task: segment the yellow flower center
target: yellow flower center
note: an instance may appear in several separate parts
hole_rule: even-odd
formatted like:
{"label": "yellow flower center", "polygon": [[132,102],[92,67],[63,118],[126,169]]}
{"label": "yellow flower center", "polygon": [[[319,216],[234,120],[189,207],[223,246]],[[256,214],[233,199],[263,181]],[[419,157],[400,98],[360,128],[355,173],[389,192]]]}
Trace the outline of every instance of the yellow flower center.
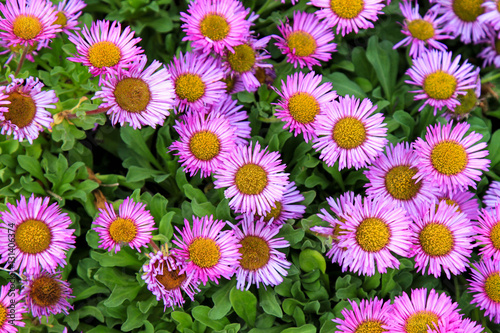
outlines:
{"label": "yellow flower center", "polygon": [[309,56],[315,52],[317,45],[315,39],[309,33],[302,31],[296,31],[291,33],[287,39],[287,43],[290,50],[295,50],[295,55],[302,57],[306,57]]}
{"label": "yellow flower center", "polygon": [[331,0],[330,3],[331,10],[339,17],[345,19],[351,19],[357,17],[359,13],[363,10],[364,6],[364,0]]}
{"label": "yellow flower center", "polygon": [[354,333],[378,333],[387,332],[387,331],[380,326],[384,324],[384,323],[380,321],[376,320],[367,320],[358,325]]}
{"label": "yellow flower center", "polygon": [[53,25],[60,25],[62,29],[63,28],[65,27],[67,23],[67,18],[63,11],[58,11],[56,14],[57,18]]}
{"label": "yellow flower center", "polygon": [[227,58],[232,70],[237,72],[242,73],[249,71],[253,68],[256,59],[255,52],[252,47],[246,44],[241,44],[233,48],[235,52],[234,53],[228,52]]}
{"label": "yellow flower center", "polygon": [[52,238],[51,232],[49,228],[44,222],[37,220],[32,220],[30,219],[20,223],[15,232],[15,242],[20,251],[24,253],[35,254],[40,253],[46,250],[50,246]]}
{"label": "yellow flower center", "polygon": [[203,19],[200,24],[200,28],[202,35],[208,38],[213,41],[218,41],[222,40],[228,36],[230,30],[230,26],[225,18],[217,14],[207,14]]}
{"label": "yellow flower center", "polygon": [[57,280],[51,277],[45,275],[40,277],[33,281],[31,290],[30,294],[35,304],[39,306],[45,307],[57,304],[61,297],[62,291],[60,284]]}
{"label": "yellow flower center", "polygon": [[444,141],[434,146],[431,153],[431,162],[434,168],[440,173],[449,176],[458,174],[464,170],[467,165],[468,161],[468,155],[463,146],[455,142],[451,141]]}
{"label": "yellow flower center", "polygon": [[263,267],[268,263],[270,256],[270,248],[265,240],[257,236],[246,236],[239,242],[242,246],[238,249],[242,256],[240,260],[240,264],[244,269],[249,270],[257,270]]}
{"label": "yellow flower center", "polygon": [[481,6],[484,0],[454,0],[452,5],[452,9],[457,16],[463,21],[468,22],[472,22],[476,20],[478,16],[484,13],[484,7]]}
{"label": "yellow flower center", "polygon": [[424,90],[430,98],[438,100],[444,100],[448,99],[452,97],[456,89],[457,81],[454,76],[445,72],[439,70],[426,76],[424,80],[423,88]]}
{"label": "yellow flower center", "polygon": [[416,19],[408,23],[408,29],[412,36],[417,39],[424,41],[428,40],[430,38],[434,37],[435,31],[431,23],[422,19]]}
{"label": "yellow flower center", "polygon": [[490,234],[490,239],[494,248],[500,250],[500,221],[498,221],[492,228]]}
{"label": "yellow flower center", "polygon": [[3,325],[7,318],[7,310],[4,305],[0,303],[0,327],[3,327]]}
{"label": "yellow flower center", "polygon": [[370,252],[377,252],[384,248],[389,242],[391,234],[390,235],[390,230],[386,223],[380,219],[376,218],[365,218],[356,229],[356,241],[361,248],[365,251]]}
{"label": "yellow flower center", "polygon": [[22,14],[17,16],[14,20],[13,25],[13,33],[18,37],[25,40],[29,40],[33,39],[39,35],[42,29],[42,25],[39,19],[35,17],[31,16],[23,15]]}
{"label": "yellow flower center", "polygon": [[122,55],[119,47],[113,43],[108,41],[102,41],[94,44],[89,48],[88,53],[88,59],[92,66],[98,68],[111,67],[116,65],[121,59]]}
{"label": "yellow flower center", "polygon": [[186,100],[189,102],[194,102],[198,100],[205,95],[205,84],[202,80],[200,76],[193,74],[186,73],[179,76],[175,81],[175,89],[176,93],[180,100]]}
{"label": "yellow flower center", "polygon": [[216,134],[212,132],[206,130],[195,133],[191,138],[189,142],[190,151],[198,160],[208,161],[212,159],[218,155],[220,150],[220,142]]}
{"label": "yellow flower center", "polygon": [[500,303],[500,274],[499,272],[495,272],[488,276],[488,277],[485,282],[484,289],[489,299],[496,303]]}
{"label": "yellow flower center", "polygon": [[411,168],[407,166],[397,166],[388,171],[385,177],[385,185],[387,190],[392,197],[399,200],[411,200],[418,194],[422,184],[421,180],[417,182],[413,177],[417,172],[417,168]]}
{"label": "yellow flower center", "polygon": [[436,328],[438,324],[439,318],[436,314],[430,311],[418,311],[410,316],[406,321],[405,332],[410,333],[427,333],[428,327],[432,328]]}
{"label": "yellow flower center", "polygon": [[432,256],[443,256],[449,254],[453,248],[454,242],[453,235],[447,226],[437,223],[430,223],[423,228],[419,235],[419,241],[422,247],[422,249],[427,255]]}
{"label": "yellow flower center", "polygon": [[476,106],[477,102],[477,97],[475,91],[472,89],[468,89],[466,95],[459,95],[457,100],[461,103],[455,109],[452,113],[459,115],[463,115],[467,114]]}
{"label": "yellow flower center", "polygon": [[352,149],[357,147],[361,145],[366,139],[366,130],[364,124],[359,120],[355,118],[351,117],[346,117],[339,120],[335,125],[333,129],[332,138],[336,143],[340,147],[344,149]]}
{"label": "yellow flower center", "polygon": [[275,202],[275,207],[272,207],[270,212],[265,215],[264,220],[264,221],[268,222],[272,219],[270,218],[274,218],[274,220],[278,219],[281,214],[282,204],[278,201]]}
{"label": "yellow flower center", "polygon": [[261,166],[251,163],[244,165],[240,167],[235,176],[235,182],[236,186],[241,193],[249,195],[256,195],[261,193],[267,185],[268,181],[266,171]]}
{"label": "yellow flower center", "polygon": [[109,228],[109,232],[112,239],[117,243],[121,242],[130,243],[136,237],[137,233],[137,227],[131,219],[124,219],[119,217],[114,221],[112,222]]}
{"label": "yellow flower center", "polygon": [[35,117],[36,113],[36,104],[31,96],[22,94],[15,91],[10,93],[6,99],[6,100],[11,102],[8,106],[7,104],[8,112],[4,113],[5,120],[7,120],[14,124],[20,128],[30,125]]}
{"label": "yellow flower center", "polygon": [[189,253],[189,257],[192,262],[199,267],[204,268],[209,268],[214,266],[218,263],[221,256],[220,248],[213,239],[209,238],[198,237],[193,240],[188,249]]}
{"label": "yellow flower center", "polygon": [[294,120],[302,124],[308,124],[314,121],[316,116],[320,112],[320,107],[318,102],[315,97],[314,97],[308,93],[302,92],[298,92],[293,95],[289,98],[288,105],[288,109],[290,114]]}
{"label": "yellow flower center", "polygon": [[[162,275],[157,275],[156,278],[158,282],[162,284],[165,288],[167,290],[171,290],[179,288],[185,280],[186,278],[186,273],[180,274],[179,275],[180,269],[169,271],[166,264],[164,263]],[[154,267],[158,268],[159,264],[157,262]]]}
{"label": "yellow flower center", "polygon": [[126,111],[135,113],[139,113],[145,110],[148,105],[150,101],[150,96],[151,96],[148,84],[141,79],[135,78],[125,78],[118,82],[115,88],[114,93],[115,99],[118,104],[122,109]]}

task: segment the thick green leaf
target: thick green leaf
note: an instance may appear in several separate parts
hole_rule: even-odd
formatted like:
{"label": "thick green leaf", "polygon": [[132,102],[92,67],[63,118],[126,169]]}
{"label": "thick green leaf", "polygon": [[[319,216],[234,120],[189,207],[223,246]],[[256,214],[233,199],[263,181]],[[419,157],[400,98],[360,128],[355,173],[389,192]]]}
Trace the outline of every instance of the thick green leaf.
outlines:
{"label": "thick green leaf", "polygon": [[259,288],[259,304],[266,313],[275,317],[282,318],[283,314],[282,310],[277,300],[275,291],[269,287],[267,290],[263,288]]}
{"label": "thick green leaf", "polygon": [[247,324],[253,327],[255,323],[257,311],[257,298],[249,291],[240,291],[234,287],[230,293],[230,300],[231,304],[237,315],[243,319]]}

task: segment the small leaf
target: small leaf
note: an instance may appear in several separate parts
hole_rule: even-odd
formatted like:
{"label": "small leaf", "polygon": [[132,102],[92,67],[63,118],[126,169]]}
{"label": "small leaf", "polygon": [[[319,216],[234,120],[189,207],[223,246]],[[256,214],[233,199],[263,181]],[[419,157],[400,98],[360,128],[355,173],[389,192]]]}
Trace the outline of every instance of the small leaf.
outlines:
{"label": "small leaf", "polygon": [[325,273],[326,267],[326,262],[324,256],[320,253],[313,249],[309,248],[301,251],[299,258],[299,263],[302,270],[306,272],[310,272],[316,269],[322,270],[321,272]]}
{"label": "small leaf", "polygon": [[255,323],[257,311],[257,298],[249,291],[240,291],[234,287],[230,293],[230,301],[237,315],[243,319],[247,324],[253,327]]}
{"label": "small leaf", "polygon": [[267,314],[280,318],[282,318],[283,314],[282,310],[279,304],[275,293],[273,289],[269,288],[270,289],[259,288],[259,303],[262,308]]}

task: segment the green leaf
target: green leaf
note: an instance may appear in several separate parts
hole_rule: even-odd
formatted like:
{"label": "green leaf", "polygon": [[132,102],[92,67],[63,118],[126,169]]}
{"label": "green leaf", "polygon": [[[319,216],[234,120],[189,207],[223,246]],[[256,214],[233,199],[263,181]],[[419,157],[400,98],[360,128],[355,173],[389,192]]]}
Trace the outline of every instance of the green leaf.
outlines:
{"label": "green leaf", "polygon": [[413,130],[414,129],[416,124],[414,118],[410,116],[407,112],[401,110],[397,110],[399,111],[394,112],[393,117],[403,128],[405,132],[405,134],[407,138],[411,138]]}
{"label": "green leaf", "polygon": [[317,330],[315,326],[311,324],[307,324],[299,327],[294,327],[288,328],[282,331],[282,333],[316,333]]}
{"label": "green leaf", "polygon": [[109,298],[104,301],[104,305],[108,307],[115,307],[120,305],[126,300],[132,301],[137,295],[141,288],[141,286],[137,285],[132,285],[122,286],[116,285],[113,290]]}
{"label": "green leaf", "polygon": [[280,306],[276,297],[275,291],[271,288],[267,289],[267,290],[263,288],[259,288],[259,303],[262,308],[267,314],[280,318],[282,318],[283,314],[282,310]]}
{"label": "green leaf", "polygon": [[191,328],[193,323],[192,317],[187,313],[179,311],[173,311],[171,314],[172,319],[176,322],[177,322],[177,327],[175,328],[181,332],[184,332],[184,328]]}
{"label": "green leaf", "polygon": [[35,178],[39,179],[46,187],[49,187],[47,181],[44,176],[44,172],[43,172],[39,161],[33,157],[25,155],[19,155],[17,159],[18,159],[19,166],[25,170]]}
{"label": "green leaf", "polygon": [[255,323],[257,311],[257,298],[249,291],[240,291],[234,287],[230,293],[230,301],[237,315],[243,319],[249,326],[255,326]]}
{"label": "green leaf", "polygon": [[378,79],[386,95],[388,100],[391,100],[396,81],[398,70],[399,56],[397,51],[393,50],[391,42],[385,41],[379,44],[377,36],[373,36],[369,39],[366,54],[367,60],[371,63],[376,73]]}
{"label": "green leaf", "polygon": [[489,153],[489,157],[491,160],[491,166],[492,168],[497,165],[500,161],[500,130],[496,130],[493,134],[491,138],[490,142],[488,146]]}
{"label": "green leaf", "polygon": [[212,299],[214,303],[213,307],[208,314],[210,318],[214,320],[218,320],[226,316],[231,309],[230,296],[231,289],[232,290],[237,282],[233,279],[223,284],[222,282],[219,286],[218,290],[213,294]]}
{"label": "green leaf", "polygon": [[208,314],[210,310],[209,306],[204,306],[200,305],[195,307],[192,311],[192,315],[194,319],[211,328],[215,330],[222,330],[226,325],[230,323],[226,316],[225,317],[219,320],[211,320]]}
{"label": "green leaf", "polygon": [[127,319],[121,327],[122,331],[127,332],[132,330],[136,328],[142,327],[144,325],[144,321],[147,319],[148,315],[143,313],[134,305],[130,304],[127,308]]}
{"label": "green leaf", "polygon": [[214,215],[215,215],[216,209],[210,202],[198,203],[196,199],[193,198],[192,204],[191,206],[195,215],[199,217]]}
{"label": "green leaf", "polygon": [[356,83],[348,78],[345,74],[338,72],[333,73],[326,76],[332,84],[333,90],[336,90],[338,95],[349,95],[354,96],[358,98],[365,98],[367,97],[365,93],[361,87]]}
{"label": "green leaf", "polygon": [[326,262],[324,256],[316,250],[309,248],[302,250],[299,256],[299,263],[302,270],[306,272],[310,272],[317,269],[321,270],[321,272],[325,273],[326,267]]}

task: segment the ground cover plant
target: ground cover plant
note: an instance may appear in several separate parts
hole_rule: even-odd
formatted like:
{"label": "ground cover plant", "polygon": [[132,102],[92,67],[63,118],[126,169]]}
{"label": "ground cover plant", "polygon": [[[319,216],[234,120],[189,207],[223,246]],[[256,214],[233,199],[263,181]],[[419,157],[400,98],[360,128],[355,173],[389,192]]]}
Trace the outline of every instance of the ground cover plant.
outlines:
{"label": "ground cover plant", "polygon": [[84,1],[8,0],[0,4],[0,185],[0,332],[312,332],[500,332],[500,144],[498,86],[500,82],[500,4],[498,0],[330,0],[277,1],[273,0],[94,0]]}

